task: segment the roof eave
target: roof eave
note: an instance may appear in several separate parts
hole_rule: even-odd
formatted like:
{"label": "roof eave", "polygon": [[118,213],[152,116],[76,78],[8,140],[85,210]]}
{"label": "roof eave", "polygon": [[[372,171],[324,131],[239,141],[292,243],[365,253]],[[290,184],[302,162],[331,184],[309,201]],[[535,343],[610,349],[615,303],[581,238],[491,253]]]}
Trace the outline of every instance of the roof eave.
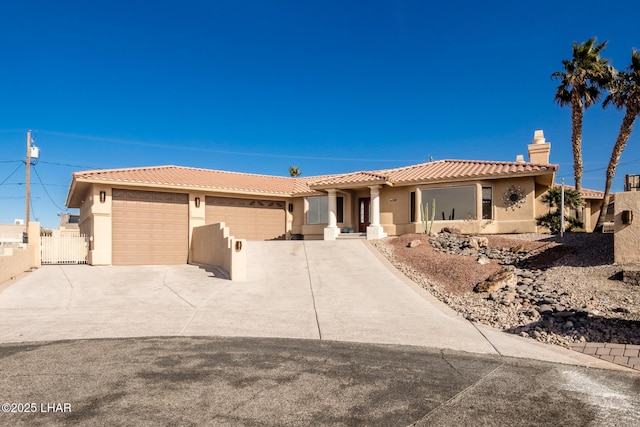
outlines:
{"label": "roof eave", "polygon": [[186,192],[221,193],[228,194],[226,193],[256,196],[274,197],[285,198],[292,198],[291,192],[286,192],[262,191],[243,189],[214,187],[193,185],[180,185],[164,183],[119,180],[99,179],[85,179],[74,180],[78,183],[85,183],[89,185],[93,184],[98,185],[107,185],[113,187],[148,188],[177,191]]}
{"label": "roof eave", "polygon": [[373,180],[371,181],[358,182],[334,183],[330,183],[308,184],[309,188],[316,190],[343,189],[351,189],[366,188],[372,186],[384,185],[393,186],[392,182],[385,180]]}

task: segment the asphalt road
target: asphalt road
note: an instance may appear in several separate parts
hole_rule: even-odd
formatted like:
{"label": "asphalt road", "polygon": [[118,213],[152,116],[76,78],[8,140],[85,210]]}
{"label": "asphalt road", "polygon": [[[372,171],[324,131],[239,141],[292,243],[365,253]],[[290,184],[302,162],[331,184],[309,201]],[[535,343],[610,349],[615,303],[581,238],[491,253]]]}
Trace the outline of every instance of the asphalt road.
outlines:
{"label": "asphalt road", "polygon": [[2,408],[34,412],[0,412],[0,425],[23,426],[103,425],[170,426],[295,426],[318,425],[352,426],[458,426],[489,425],[640,426],[640,376],[636,374],[498,356],[420,347],[381,345],[297,339],[194,337],[85,340],[0,344],[0,401]]}

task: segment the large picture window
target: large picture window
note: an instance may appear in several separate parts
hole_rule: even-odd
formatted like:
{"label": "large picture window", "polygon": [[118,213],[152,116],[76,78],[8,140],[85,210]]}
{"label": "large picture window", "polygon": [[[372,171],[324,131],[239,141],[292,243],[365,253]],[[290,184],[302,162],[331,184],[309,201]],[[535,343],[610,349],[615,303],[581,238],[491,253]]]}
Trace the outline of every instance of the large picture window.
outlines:
{"label": "large picture window", "polygon": [[[426,189],[422,190],[422,202],[427,205],[430,211],[434,198],[436,207],[435,220],[445,221],[458,220],[476,219],[476,186],[469,186],[467,187],[441,188],[433,189]],[[431,211],[428,215],[431,216]]]}
{"label": "large picture window", "polygon": [[[307,197],[308,204],[307,219],[307,224],[328,224],[328,196],[320,196],[316,197]],[[342,223],[344,220],[344,201],[343,197],[338,196],[336,199],[336,214],[338,223]]]}

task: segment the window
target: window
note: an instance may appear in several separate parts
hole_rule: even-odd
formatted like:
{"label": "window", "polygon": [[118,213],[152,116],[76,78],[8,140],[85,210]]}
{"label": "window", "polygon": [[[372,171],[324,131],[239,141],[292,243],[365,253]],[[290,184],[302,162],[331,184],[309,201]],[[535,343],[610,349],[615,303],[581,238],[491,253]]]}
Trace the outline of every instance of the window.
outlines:
{"label": "window", "polygon": [[[471,186],[467,187],[442,188],[434,189],[428,189],[422,190],[422,202],[431,210],[432,206],[432,202],[435,198],[435,208],[436,206],[435,220],[457,220],[476,219],[476,186]],[[431,211],[428,215],[431,216]]]}
{"label": "window", "polygon": [[492,196],[492,187],[482,187],[482,219],[488,220],[493,219],[493,212],[492,205],[493,207]]}
{"label": "window", "polygon": [[410,192],[410,222],[416,222],[416,195],[415,191],[411,191],[413,192]]}
{"label": "window", "polygon": [[[309,207],[307,213],[307,224],[328,224],[328,196],[321,196],[317,197],[308,197],[307,199]],[[344,222],[344,198],[339,195],[336,199],[336,215],[338,224]]]}

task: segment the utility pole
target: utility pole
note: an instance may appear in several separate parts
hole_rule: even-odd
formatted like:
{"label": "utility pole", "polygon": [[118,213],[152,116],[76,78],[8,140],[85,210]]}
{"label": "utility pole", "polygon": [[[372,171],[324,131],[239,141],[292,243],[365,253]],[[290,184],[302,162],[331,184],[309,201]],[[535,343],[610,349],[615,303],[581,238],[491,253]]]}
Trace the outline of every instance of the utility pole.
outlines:
{"label": "utility pole", "polygon": [[27,233],[28,231],[29,224],[30,218],[30,176],[31,154],[31,130],[27,130],[27,137],[26,170],[26,220],[25,218],[26,227]]}

